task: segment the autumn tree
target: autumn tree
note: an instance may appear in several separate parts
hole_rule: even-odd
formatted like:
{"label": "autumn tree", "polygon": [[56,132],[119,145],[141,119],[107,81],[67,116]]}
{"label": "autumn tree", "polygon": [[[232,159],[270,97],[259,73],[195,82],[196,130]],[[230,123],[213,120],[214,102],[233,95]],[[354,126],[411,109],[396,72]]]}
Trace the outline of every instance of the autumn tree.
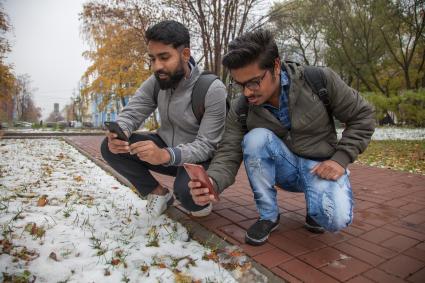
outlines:
{"label": "autumn tree", "polygon": [[11,66],[5,63],[4,59],[6,55],[10,50],[10,46],[9,41],[5,38],[6,33],[10,31],[11,27],[8,18],[1,5],[0,6],[0,121],[8,121],[12,120],[13,106],[13,97],[15,93],[16,79]]}
{"label": "autumn tree", "polygon": [[175,16],[190,29],[191,33],[192,50],[198,50],[201,56],[199,61],[203,62],[204,68],[222,77],[225,82],[227,78],[227,71],[222,69],[221,61],[223,54],[227,52],[229,42],[243,33],[256,28],[264,22],[262,22],[268,11],[264,0],[209,0],[205,1],[195,0],[168,0],[165,5],[176,11]]}
{"label": "autumn tree", "polygon": [[295,53],[306,64],[321,62],[334,69],[351,85],[366,91],[376,91],[389,96],[401,89],[418,88],[425,85],[424,70],[425,52],[424,39],[424,10],[423,1],[417,0],[398,0],[394,1],[380,0],[292,0],[281,2],[275,5],[272,10],[277,15],[271,18],[275,27],[278,41],[284,42],[283,52]]}
{"label": "autumn tree", "polygon": [[119,1],[91,1],[85,4],[81,16],[83,23],[83,34],[92,47],[90,51],[85,52],[84,56],[92,62],[91,66],[85,72],[82,79],[84,86],[81,93],[85,96],[101,94],[102,98],[101,110],[105,108],[111,101],[124,103],[124,98],[134,94],[137,88],[151,73],[148,66],[146,43],[144,36],[145,30],[153,21],[157,12],[154,4],[147,2],[117,0]]}
{"label": "autumn tree", "polygon": [[276,2],[270,11],[269,16],[273,31],[276,37],[276,41],[282,54],[282,58],[286,58],[290,60],[301,62],[307,65],[324,65],[324,51],[326,46],[323,37],[322,28],[318,19],[317,15],[319,7],[315,7],[314,1],[306,0],[305,1],[297,0],[298,1]]}
{"label": "autumn tree", "polygon": [[15,87],[16,93],[14,97],[14,102],[17,120],[31,122],[33,123],[38,121],[41,116],[41,108],[37,107],[34,102],[33,98],[33,94],[35,90],[31,85],[31,80],[29,74],[19,75],[17,78]]}
{"label": "autumn tree", "polygon": [[387,11],[382,15],[380,24],[382,27],[380,31],[389,55],[391,56],[392,60],[402,72],[404,79],[404,87],[409,89],[425,87],[425,71],[424,67],[425,61],[425,4],[423,0],[399,0],[394,2],[389,1]]}

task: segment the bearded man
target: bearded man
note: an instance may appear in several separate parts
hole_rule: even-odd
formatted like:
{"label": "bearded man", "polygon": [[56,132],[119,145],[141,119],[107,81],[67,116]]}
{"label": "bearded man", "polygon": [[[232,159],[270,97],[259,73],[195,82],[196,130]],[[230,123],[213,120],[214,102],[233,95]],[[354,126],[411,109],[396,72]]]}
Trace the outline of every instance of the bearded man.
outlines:
{"label": "bearded man", "polygon": [[[118,139],[116,134],[108,132],[106,137],[101,146],[101,152],[104,159],[119,173],[130,181],[142,196],[147,196],[147,212],[152,216],[156,217],[162,214],[174,201],[174,196],[180,201],[183,207],[196,217],[208,216],[212,209],[212,204],[198,205],[194,203],[188,187],[189,177],[182,165],[187,162],[201,164],[206,168],[223,134],[226,112],[226,100],[227,92],[224,84],[216,78],[206,89],[205,100],[205,109],[199,121],[195,115],[192,103],[193,90],[199,78],[203,76],[203,72],[191,56],[189,32],[187,28],[179,22],[168,20],[151,26],[145,33],[150,61],[154,74],[145,80],[121,112],[117,120],[118,124],[129,138],[129,142]],[[142,124],[157,108],[160,116],[160,127],[156,133],[134,133]],[[173,192],[159,183],[153,176],[150,171],[175,176]]]}

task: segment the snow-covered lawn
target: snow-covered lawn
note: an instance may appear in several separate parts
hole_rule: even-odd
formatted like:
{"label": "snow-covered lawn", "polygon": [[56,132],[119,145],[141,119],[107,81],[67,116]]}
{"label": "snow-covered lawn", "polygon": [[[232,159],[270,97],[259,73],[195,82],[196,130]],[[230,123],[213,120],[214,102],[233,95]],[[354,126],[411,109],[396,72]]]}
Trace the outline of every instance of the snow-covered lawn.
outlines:
{"label": "snow-covered lawn", "polygon": [[[372,140],[425,140],[425,128],[407,128],[387,127],[377,127],[372,137]],[[337,129],[339,139],[343,130],[343,129]]]}
{"label": "snow-covered lawn", "polygon": [[146,202],[64,142],[52,139],[47,140],[20,139],[16,140],[0,140],[0,281],[27,279],[25,282],[71,282],[235,282],[238,272],[247,265],[247,260],[237,250],[229,252],[234,255],[238,263],[233,265],[233,272],[223,268],[219,254],[190,239],[186,228],[164,215],[156,219],[148,217],[145,212]]}

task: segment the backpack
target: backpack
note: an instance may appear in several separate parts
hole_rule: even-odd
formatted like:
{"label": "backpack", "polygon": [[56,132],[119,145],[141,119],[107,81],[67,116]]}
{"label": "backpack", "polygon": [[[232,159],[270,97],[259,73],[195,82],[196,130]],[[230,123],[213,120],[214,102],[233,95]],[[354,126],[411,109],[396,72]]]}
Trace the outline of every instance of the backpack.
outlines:
{"label": "backpack", "polygon": [[[214,74],[208,71],[203,71],[195,83],[191,94],[192,108],[194,114],[199,124],[200,124],[204,114],[205,110],[205,98],[209,88],[213,82],[220,78]],[[155,103],[157,103],[159,91],[160,91],[159,83],[155,80],[154,91],[154,99]],[[229,99],[226,99],[226,115],[229,108]]]}
{"label": "backpack", "polygon": [[[326,108],[329,118],[332,124],[335,130],[334,118],[333,120],[332,110],[330,107],[330,100],[328,91],[326,87],[326,81],[323,69],[319,67],[313,66],[304,66],[304,77],[307,83],[311,88],[314,94],[316,94],[322,102]],[[239,99],[239,100],[236,106],[236,112],[238,116],[238,121],[242,123],[246,128],[246,121],[249,107],[246,99]]]}

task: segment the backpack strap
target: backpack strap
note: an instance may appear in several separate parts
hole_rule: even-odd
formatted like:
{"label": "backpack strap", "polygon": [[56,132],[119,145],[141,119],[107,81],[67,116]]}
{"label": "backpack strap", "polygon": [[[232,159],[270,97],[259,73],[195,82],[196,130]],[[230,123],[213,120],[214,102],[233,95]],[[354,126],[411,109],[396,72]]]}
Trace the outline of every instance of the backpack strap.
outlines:
{"label": "backpack strap", "polygon": [[326,87],[326,80],[323,69],[319,67],[311,66],[304,66],[304,77],[309,85],[313,91],[319,98],[325,106],[329,117],[330,122],[334,125],[334,119],[332,114],[331,103],[328,91]]}
{"label": "backpack strap", "polygon": [[247,99],[243,94],[236,98],[235,99],[235,108],[234,108],[237,115],[237,121],[242,124],[242,128],[246,130],[247,128],[247,120],[249,108],[249,104]]}
{"label": "backpack strap", "polygon": [[199,77],[195,83],[192,92],[192,109],[195,116],[199,124],[200,124],[204,114],[205,110],[205,98],[208,91],[211,85],[219,77],[212,73],[205,70]]}

